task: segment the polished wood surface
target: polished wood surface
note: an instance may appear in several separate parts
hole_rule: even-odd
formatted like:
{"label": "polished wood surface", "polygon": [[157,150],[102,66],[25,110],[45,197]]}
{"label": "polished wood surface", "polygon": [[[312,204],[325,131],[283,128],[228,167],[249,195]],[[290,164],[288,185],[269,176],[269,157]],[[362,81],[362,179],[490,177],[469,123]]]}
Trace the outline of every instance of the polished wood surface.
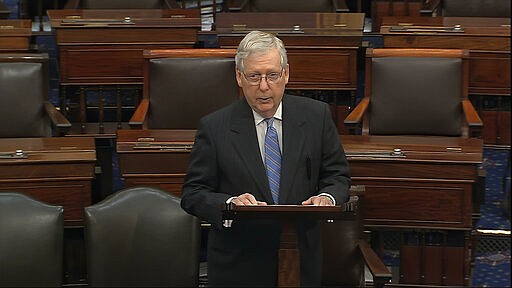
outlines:
{"label": "polished wood surface", "polygon": [[55,32],[57,45],[59,49],[59,58],[61,77],[61,85],[89,85],[112,84],[143,84],[143,49],[192,48],[196,41],[196,34],[201,28],[201,21],[198,9],[170,9],[166,10],[152,9],[135,10],[131,9],[106,9],[102,10],[88,9],[82,10],[65,9],[61,10],[48,10],[52,28]]}
{"label": "polished wood surface", "polygon": [[483,141],[475,138],[466,139],[441,137],[395,136],[370,136],[344,135],[340,138],[350,164],[353,185],[365,185],[363,216],[367,227],[389,227],[451,229],[471,229],[473,225],[472,220],[472,191],[478,177],[478,166],[483,162]]}
{"label": "polished wood surface", "polygon": [[[479,139],[473,138],[465,139],[445,137],[340,135],[340,138],[350,163],[352,179],[355,185],[365,185],[363,216],[367,226],[388,226],[472,229],[472,189],[478,177],[477,166],[483,162],[483,142]],[[188,154],[193,143],[195,130],[117,130],[117,151],[120,157],[120,170],[126,186],[143,185],[155,185],[179,196],[188,165]],[[400,153],[393,155],[394,149],[400,149]]]}
{"label": "polished wood surface", "polygon": [[449,48],[468,49],[470,53],[470,69],[469,94],[510,95],[510,18],[449,17],[384,17],[380,32],[383,36],[384,42],[384,47],[391,48]]}
{"label": "polished wood surface", "polygon": [[30,38],[32,34],[32,24],[31,20],[21,19],[14,19],[6,20],[0,19],[0,52],[8,51],[11,52],[21,52],[28,51],[30,47]]}
{"label": "polished wood surface", "polygon": [[[298,239],[296,229],[296,221],[303,219],[313,219],[324,220],[341,219],[353,217],[353,213],[345,212],[347,210],[345,205],[337,206],[313,206],[291,205],[244,206],[228,205],[223,212],[223,219],[228,220],[245,219],[276,219],[282,221],[283,225],[281,235],[279,251],[278,276],[278,287],[300,287],[300,256],[298,246]],[[343,214],[349,214],[348,216]]]}
{"label": "polished wood surface", "polygon": [[[91,204],[91,182],[94,177],[94,169],[96,158],[94,139],[86,137],[53,137],[49,138],[0,138],[0,190],[6,190],[23,192],[39,200],[55,205],[60,205],[64,207],[64,220],[65,226],[81,226],[83,222],[83,208]],[[24,154],[16,155],[16,150],[22,150]]]}
{"label": "polished wood surface", "polygon": [[[195,130],[117,130],[117,152],[119,155],[121,177],[124,179],[125,187],[144,185],[155,186],[165,190],[177,196],[180,196],[184,179],[188,166],[190,148],[194,141]],[[167,145],[176,143],[177,147]]]}
{"label": "polished wood surface", "polygon": [[221,13],[217,15],[215,31],[221,48],[236,48],[245,34],[252,30],[261,30],[276,33],[286,46],[291,72],[287,89],[356,90],[357,86],[357,50],[361,45],[361,41],[364,22],[364,13],[281,13],[277,12],[267,13],[248,12],[246,13]]}
{"label": "polished wood surface", "polygon": [[[421,284],[425,282],[407,279],[415,279],[411,273],[424,273],[425,269],[432,271],[433,267],[443,267],[445,279],[437,284],[452,283],[459,285],[468,285],[470,277],[470,244],[469,235],[473,228],[472,215],[476,204],[473,198],[473,190],[478,178],[478,167],[483,162],[483,143],[481,139],[451,137],[347,135],[340,135],[340,139],[350,165],[352,184],[366,187],[364,193],[357,193],[363,204],[360,211],[365,228],[376,231],[385,229],[455,231],[464,235],[461,246],[455,247],[445,246],[442,251],[455,257],[449,261],[442,262],[434,261],[432,265],[424,266],[421,261],[414,269],[402,269],[401,283]],[[156,186],[179,196],[188,166],[188,155],[194,140],[195,130],[117,130],[117,149],[120,159],[120,170],[126,186],[145,185]],[[462,263],[459,269],[450,269],[447,263]],[[428,254],[417,255],[424,257]]]}

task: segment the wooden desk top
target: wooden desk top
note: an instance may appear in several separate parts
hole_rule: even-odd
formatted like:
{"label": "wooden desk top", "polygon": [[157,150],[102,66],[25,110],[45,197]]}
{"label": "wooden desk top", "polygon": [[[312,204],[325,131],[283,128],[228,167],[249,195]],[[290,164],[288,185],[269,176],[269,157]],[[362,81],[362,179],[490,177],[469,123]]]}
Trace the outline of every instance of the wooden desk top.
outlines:
{"label": "wooden desk top", "polygon": [[[117,131],[117,153],[124,153],[161,152],[163,151],[172,152],[164,147],[161,149],[157,149],[157,145],[161,144],[176,143],[187,145],[192,145],[194,141],[196,130],[158,130],[154,129],[150,130],[132,130],[122,129]],[[147,149],[136,148],[136,146],[142,144],[152,144],[154,147],[147,147]]]}
{"label": "wooden desk top", "polygon": [[379,136],[341,135],[340,139],[345,150],[349,162],[356,161],[373,161],[377,160],[381,161],[426,162],[451,162],[480,164],[483,160],[483,142],[481,139],[471,138],[467,139],[455,137],[399,136]]}
{"label": "wooden desk top", "polygon": [[[19,165],[39,163],[46,162],[44,163],[85,162],[92,162],[96,161],[96,156],[94,138],[88,137],[49,137],[47,138],[0,138],[0,165]],[[23,150],[24,157],[9,156],[14,154],[18,150]]]}
{"label": "wooden desk top", "polygon": [[[446,38],[446,41],[454,41],[453,38],[460,37],[471,39],[463,43],[459,41],[450,48],[462,48],[479,50],[510,51],[510,18],[491,18],[469,17],[404,17],[383,17],[383,20],[380,32],[384,37],[396,35],[397,36],[403,35],[416,36],[434,36],[439,38],[438,42],[443,41],[442,38]],[[477,42],[474,37],[485,38]]]}
{"label": "wooden desk top", "polygon": [[125,28],[152,27],[201,27],[200,11],[197,9],[82,9],[62,9],[58,10],[48,10],[48,14],[53,28],[96,28],[100,27]]}
{"label": "wooden desk top", "polygon": [[324,36],[334,35],[339,36],[362,35],[364,24],[364,13],[311,13],[259,12],[246,12],[242,13],[221,13],[217,14],[216,23],[216,33],[223,34],[242,35],[252,30],[262,30],[275,33],[281,36],[326,35]]}
{"label": "wooden desk top", "polygon": [[[381,136],[341,135],[339,136],[349,161],[395,161],[438,162],[460,162],[477,164],[483,162],[483,140],[474,138],[465,139],[454,137],[392,136]],[[157,149],[158,144],[175,143],[193,145],[196,130],[117,130],[117,149],[119,153],[162,152],[166,151],[165,147]],[[134,146],[142,144],[153,144],[155,145],[144,150],[142,146],[136,147]],[[400,153],[394,154],[395,149],[400,149]]]}
{"label": "wooden desk top", "polygon": [[14,19],[10,20],[0,20],[0,51],[27,51],[29,48],[29,39],[32,34],[32,24],[31,20],[21,19]]}

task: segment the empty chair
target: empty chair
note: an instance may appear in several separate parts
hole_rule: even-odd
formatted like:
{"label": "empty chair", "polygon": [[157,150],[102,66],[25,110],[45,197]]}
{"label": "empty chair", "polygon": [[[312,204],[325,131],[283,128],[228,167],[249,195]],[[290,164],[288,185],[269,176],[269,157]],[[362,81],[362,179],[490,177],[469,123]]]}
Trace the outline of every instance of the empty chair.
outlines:
{"label": "empty chair", "polygon": [[32,286],[45,287],[58,287],[62,285],[63,259],[63,208],[59,206],[48,205],[23,194],[13,192],[0,192],[0,287],[28,287]]}
{"label": "empty chair", "polygon": [[49,80],[48,71],[48,54],[24,53],[2,53],[0,56],[0,130],[0,137],[8,137],[12,138],[25,137],[45,137],[63,135],[70,129],[71,124],[56,108],[48,99]]}
{"label": "empty chair", "polygon": [[428,49],[383,48],[381,49],[367,49],[366,63],[365,96],[345,119],[345,125],[362,125],[362,135],[422,135],[427,136],[470,137],[479,136],[482,121],[468,98],[469,66],[468,51],[456,49]]}
{"label": "empty chair", "polygon": [[200,223],[199,219],[183,211],[180,206],[180,199],[156,188],[142,187],[134,187],[119,191],[99,203],[85,208],[85,241],[88,277],[89,286],[96,287],[132,286],[137,287],[159,286],[176,287],[192,287],[198,285],[199,269],[200,232]]}
{"label": "empty chair", "polygon": [[240,96],[240,90],[236,81],[234,55],[235,49],[170,49],[168,50],[145,50],[144,55],[144,90],[143,97],[128,124],[133,128],[160,129],[196,129],[199,119],[207,114],[238,100]]}

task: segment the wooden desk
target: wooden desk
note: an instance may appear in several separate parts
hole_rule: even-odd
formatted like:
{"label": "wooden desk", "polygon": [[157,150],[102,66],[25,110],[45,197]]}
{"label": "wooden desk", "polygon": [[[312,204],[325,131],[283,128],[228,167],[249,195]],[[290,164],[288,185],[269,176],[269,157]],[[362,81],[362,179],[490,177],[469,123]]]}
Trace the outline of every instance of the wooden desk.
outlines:
{"label": "wooden desk", "polygon": [[[353,184],[366,186],[363,213],[366,227],[393,227],[400,226],[408,228],[426,227],[433,228],[472,229],[472,189],[478,177],[478,165],[482,163],[483,157],[482,141],[478,139],[467,139],[440,137],[412,137],[340,135],[350,165]],[[155,185],[179,196],[188,165],[188,154],[193,143],[195,130],[117,130],[117,151],[120,157],[120,170],[126,186],[143,185]],[[400,148],[403,154],[392,156],[394,148]],[[180,149],[174,149],[170,144],[182,145]]]}
{"label": "wooden desk", "polygon": [[8,51],[9,52],[25,52],[29,50],[30,46],[30,38],[32,34],[32,24],[31,20],[14,19],[12,20],[0,20],[0,52]]}
{"label": "wooden desk", "polygon": [[[184,179],[188,166],[188,161],[190,148],[194,141],[195,134],[196,130],[123,130],[117,130],[117,152],[119,156],[121,177],[124,179],[125,187],[144,185],[155,186],[171,193],[177,196],[181,196],[181,192]],[[180,144],[182,149],[173,149],[173,147],[165,146],[169,144]]]}
{"label": "wooden desk", "polygon": [[262,30],[275,33],[284,43],[286,47],[291,71],[287,89],[334,90],[357,90],[357,52],[361,44],[364,21],[364,13],[255,13],[243,13],[218,13],[216,21],[216,33],[221,48],[236,48],[246,33],[252,30]]}
{"label": "wooden desk", "polygon": [[[381,29],[384,41],[384,47],[431,48],[457,48],[468,49],[470,52],[469,93],[484,123],[482,134],[486,144],[510,145],[510,111],[500,106],[508,102],[502,98],[510,97],[511,78],[510,73],[511,66],[510,57],[510,18],[451,17],[384,17]],[[462,30],[442,33],[442,29],[452,28],[459,24]],[[433,31],[435,27],[440,28]],[[400,22],[403,25],[397,26]]]}
{"label": "wooden desk", "polygon": [[[354,185],[365,185],[365,192],[363,196],[362,213],[365,226],[375,232],[372,236],[379,236],[385,230],[400,231],[400,283],[427,285],[469,285],[471,277],[471,232],[473,228],[472,211],[474,209],[473,190],[478,178],[478,166],[483,162],[483,141],[479,139],[469,139],[438,137],[366,136],[347,135],[340,137],[349,160]],[[418,240],[414,243],[406,237],[407,233],[418,233]],[[431,241],[432,235],[439,237],[436,241]]]}
{"label": "wooden desk", "polygon": [[[365,227],[379,234],[382,230],[421,231],[442,231],[446,241],[435,247],[426,245],[413,246],[402,243],[400,282],[412,284],[441,285],[469,285],[471,254],[470,234],[473,228],[472,213],[475,204],[473,200],[473,189],[478,177],[478,166],[483,162],[483,142],[479,139],[467,139],[439,137],[369,136],[351,135],[341,135],[340,138],[350,164],[352,184],[365,186],[365,191],[361,196],[361,211]],[[188,166],[188,147],[193,144],[195,131],[191,130],[118,130],[117,139],[117,151],[120,157],[120,170],[126,186],[143,185],[156,186],[179,196]],[[463,240],[455,246],[450,246],[452,235]],[[186,149],[175,150],[168,144],[178,144]],[[400,153],[393,153],[399,147]]]}
{"label": "wooden desk", "polygon": [[[79,94],[80,101],[75,100],[75,107],[79,105],[79,113],[74,113],[76,119],[69,119],[73,122],[80,122],[81,133],[104,133],[105,110],[113,112],[120,129],[124,111],[132,112],[137,104],[139,94],[134,96],[131,103],[123,103],[121,96],[127,87],[132,91],[142,91],[143,77],[143,49],[154,49],[193,48],[196,41],[196,34],[201,28],[200,9],[141,9],[105,9],[101,10],[91,9],[78,10],[70,9],[62,10],[48,10],[52,28],[56,36],[56,41],[59,51],[59,58],[61,94],[61,111],[67,111],[67,102],[66,87],[80,87]],[[87,111],[96,111],[99,127],[94,131],[86,131]],[[95,92],[98,99],[93,105],[89,105],[87,99],[87,90]],[[107,93],[111,94],[115,100],[115,104],[106,105],[104,98]]]}
{"label": "wooden desk", "polygon": [[100,10],[90,9],[80,10],[65,9],[61,10],[48,10],[52,28],[55,32],[60,58],[61,85],[75,85],[86,84],[90,85],[111,84],[142,84],[143,80],[142,68],[143,60],[142,54],[144,49],[192,48],[196,41],[196,34],[201,28],[199,10],[193,9],[178,9],[160,10],[156,9],[136,10],[131,9],[119,10],[110,9]]}
{"label": "wooden desk", "polygon": [[[470,69],[469,94],[510,95],[510,18],[449,17],[384,17],[380,32],[384,39],[384,47],[401,48],[453,48],[468,49],[470,53]],[[432,27],[447,28],[453,27],[458,24],[462,30],[449,32],[444,32],[440,29],[432,31]],[[397,26],[404,29],[393,29]],[[420,27],[406,27],[411,25]]]}
{"label": "wooden desk", "polygon": [[[472,217],[472,199],[473,187],[478,177],[478,166],[483,162],[483,142],[479,139],[467,139],[444,137],[371,136],[341,135],[341,140],[350,164],[353,185],[365,185],[363,215],[366,227],[389,227],[451,229],[469,229],[473,228]],[[397,147],[402,154],[392,154]]]}
{"label": "wooden desk", "polygon": [[[62,205],[64,209],[64,223],[66,227],[83,225],[83,208],[91,204],[91,182],[94,177],[94,169],[96,158],[94,139],[84,137],[80,138],[70,137],[54,137],[50,138],[0,138],[0,189],[14,191],[23,192],[39,200],[55,205]],[[12,156],[14,152],[19,149],[23,150],[24,155],[20,157]]]}

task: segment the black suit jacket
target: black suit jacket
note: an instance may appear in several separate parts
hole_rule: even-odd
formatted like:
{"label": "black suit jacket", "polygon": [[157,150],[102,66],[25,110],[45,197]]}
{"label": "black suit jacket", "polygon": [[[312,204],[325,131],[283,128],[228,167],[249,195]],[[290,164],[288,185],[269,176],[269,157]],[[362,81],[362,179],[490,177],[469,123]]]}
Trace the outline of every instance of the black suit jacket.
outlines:
{"label": "black suit jacket", "polygon": [[[190,156],[190,164],[183,188],[181,205],[186,211],[211,223],[213,227],[209,232],[208,247],[208,276],[209,286],[275,286],[277,282],[277,255],[281,227],[279,222],[266,220],[235,220],[230,228],[222,227],[222,211],[228,198],[248,192],[254,195],[257,200],[273,203],[258,143],[252,110],[244,99],[202,118],[199,125],[194,146]],[[303,97],[284,95],[282,107],[282,154],[280,204],[298,204],[312,196],[324,192],[334,196],[338,204],[347,201],[350,183],[349,168],[328,105],[322,102]],[[322,252],[320,226],[314,221],[304,221],[297,226],[301,263],[301,284],[307,286],[320,285],[321,275]]]}

